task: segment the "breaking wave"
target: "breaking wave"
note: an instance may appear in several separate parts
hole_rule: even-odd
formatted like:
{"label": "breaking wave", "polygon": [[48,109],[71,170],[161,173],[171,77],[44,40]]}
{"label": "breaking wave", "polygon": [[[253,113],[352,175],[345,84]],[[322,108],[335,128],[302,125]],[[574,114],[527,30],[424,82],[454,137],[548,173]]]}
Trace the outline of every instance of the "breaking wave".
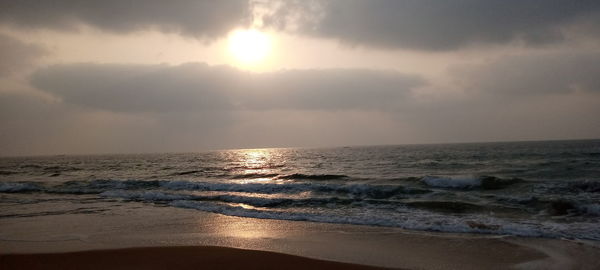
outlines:
{"label": "breaking wave", "polygon": [[402,213],[383,215],[377,212],[371,211],[357,215],[347,215],[300,212],[266,211],[210,202],[183,200],[179,200],[169,203],[172,207],[187,208],[232,216],[268,219],[273,219],[345,224],[397,227],[405,229],[428,231],[468,233],[499,234],[531,237],[566,238],[577,238],[595,240],[600,240],[600,232],[595,222],[581,222],[568,224],[552,223],[513,222],[481,215],[472,215],[467,218],[437,214],[423,211],[413,211]]}
{"label": "breaking wave", "polygon": [[[600,215],[600,206],[598,202],[597,181],[544,182],[540,183],[530,182],[515,178],[501,178],[489,176],[471,177],[428,176],[401,178],[383,181],[337,181],[349,177],[340,175],[311,175],[310,181],[301,181],[307,175],[293,174],[283,176],[258,173],[228,180],[216,181],[162,180],[104,180],[53,182],[0,182],[0,193],[45,193],[59,195],[95,195],[105,200],[136,201],[153,204],[194,209],[233,216],[262,218],[399,227],[409,229],[449,232],[459,232],[503,234],[530,236],[580,238],[600,240],[600,230],[597,225],[597,220]],[[273,177],[270,181],[244,181],[253,178]],[[516,187],[516,189],[500,193],[496,190]],[[527,192],[518,193],[522,189]]]}

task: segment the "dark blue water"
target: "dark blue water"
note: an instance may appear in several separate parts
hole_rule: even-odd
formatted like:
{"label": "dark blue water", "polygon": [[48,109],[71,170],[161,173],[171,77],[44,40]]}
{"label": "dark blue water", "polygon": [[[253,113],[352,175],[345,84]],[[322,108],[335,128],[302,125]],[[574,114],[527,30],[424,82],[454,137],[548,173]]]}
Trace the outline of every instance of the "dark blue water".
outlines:
{"label": "dark blue water", "polygon": [[[312,149],[268,149],[216,151],[203,153],[34,157],[0,158],[0,219],[15,219],[40,215],[65,215],[73,212],[40,210],[36,213],[36,204],[51,200],[55,203],[101,201],[113,202],[111,208],[134,201],[147,202],[147,207],[163,206],[188,208],[234,216],[398,227],[414,230],[519,235],[524,236],[559,237],[600,240],[600,140],[569,141],[353,147]],[[110,212],[109,208],[88,213]]]}

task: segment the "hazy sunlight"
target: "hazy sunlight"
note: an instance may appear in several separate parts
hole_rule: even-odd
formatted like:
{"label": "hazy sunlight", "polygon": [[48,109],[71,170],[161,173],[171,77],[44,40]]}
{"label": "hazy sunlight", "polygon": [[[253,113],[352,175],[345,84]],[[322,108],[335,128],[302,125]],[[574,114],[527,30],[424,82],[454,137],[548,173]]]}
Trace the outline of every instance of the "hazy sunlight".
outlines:
{"label": "hazy sunlight", "polygon": [[237,30],[232,32],[229,37],[229,51],[240,64],[247,65],[255,65],[260,63],[269,53],[271,49],[271,41],[268,35],[260,31],[253,29],[248,29],[246,30]]}

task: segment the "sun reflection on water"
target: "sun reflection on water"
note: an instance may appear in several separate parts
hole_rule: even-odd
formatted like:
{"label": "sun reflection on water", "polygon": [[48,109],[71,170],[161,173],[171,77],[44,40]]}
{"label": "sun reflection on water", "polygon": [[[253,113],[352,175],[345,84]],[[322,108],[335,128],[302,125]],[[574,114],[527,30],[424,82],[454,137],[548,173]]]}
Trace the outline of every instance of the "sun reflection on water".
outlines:
{"label": "sun reflection on water", "polygon": [[277,178],[278,174],[276,169],[285,166],[285,160],[280,150],[278,149],[244,149],[242,150],[236,150],[233,154],[234,161],[232,163],[232,168],[239,179],[239,183],[256,183],[273,182],[275,183],[280,182]]}
{"label": "sun reflection on water", "polygon": [[242,241],[236,243],[241,245],[245,244],[244,239],[259,239],[261,238],[266,239],[279,238],[284,237],[286,233],[285,228],[280,225],[280,222],[272,220],[267,220],[248,218],[244,218],[225,216],[215,216],[217,226],[210,228],[213,230],[224,238],[231,238],[240,240]]}
{"label": "sun reflection on water", "polygon": [[271,149],[247,149],[241,151],[241,158],[240,162],[242,162],[245,167],[253,170],[265,168],[271,158]]}

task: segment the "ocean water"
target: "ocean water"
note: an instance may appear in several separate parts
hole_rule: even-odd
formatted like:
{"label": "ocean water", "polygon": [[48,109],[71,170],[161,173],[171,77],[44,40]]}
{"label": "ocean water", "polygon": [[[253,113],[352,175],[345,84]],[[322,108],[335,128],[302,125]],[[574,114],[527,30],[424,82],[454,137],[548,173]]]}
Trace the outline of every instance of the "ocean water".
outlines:
{"label": "ocean water", "polygon": [[114,209],[132,202],[143,202],[144,207],[163,207],[186,208],[232,216],[395,227],[411,230],[445,232],[460,232],[557,238],[600,240],[600,140],[454,144],[351,147],[308,149],[291,148],[228,150],[198,153],[119,155],[59,156],[0,158],[0,222],[28,217],[77,214],[108,215]]}

